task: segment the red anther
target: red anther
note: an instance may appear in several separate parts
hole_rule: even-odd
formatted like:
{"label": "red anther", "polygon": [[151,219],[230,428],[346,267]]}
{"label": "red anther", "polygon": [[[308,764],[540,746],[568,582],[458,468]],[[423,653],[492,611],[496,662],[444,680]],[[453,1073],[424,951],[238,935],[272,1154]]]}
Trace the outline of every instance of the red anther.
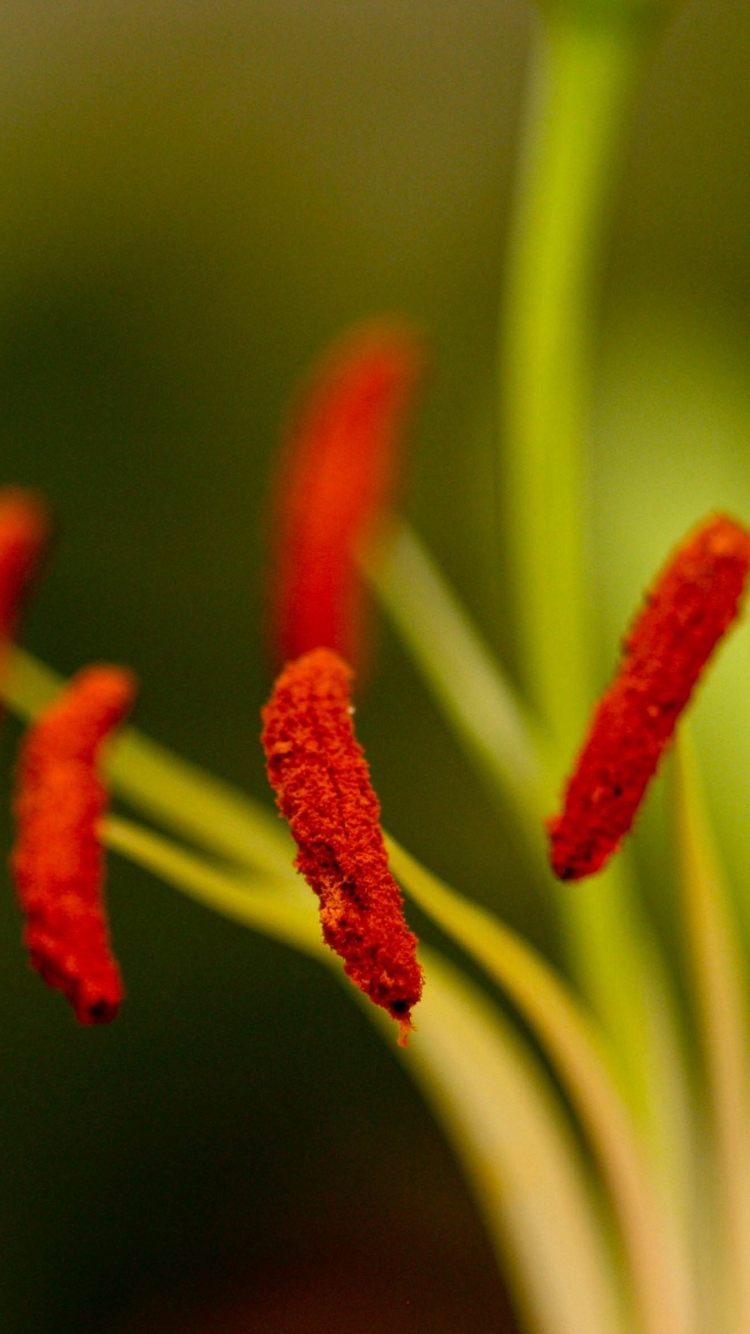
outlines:
{"label": "red anther", "polygon": [[268,776],[281,813],[288,821],[299,850],[295,864],[319,897],[324,940],[343,958],[349,978],[400,1024],[402,1044],[411,1028],[410,1012],[421,996],[423,976],[416,957],[417,940],[405,923],[401,893],[389,869],[380,822],[380,809],[363,751],[354,734],[350,690],[353,672],[336,653],[318,648],[288,665],[277,679],[270,701],[264,709],[262,742],[266,756]]}
{"label": "red anther", "polygon": [[392,499],[398,473],[398,454],[406,417],[422,367],[422,353],[416,336],[403,324],[372,321],[352,330],[323,358],[299,396],[286,435],[276,487],[273,520],[273,576],[270,603],[274,651],[281,664],[317,647],[328,647],[358,665],[361,661],[364,616],[361,579],[355,562],[358,549],[371,538]]}
{"label": "red anther", "polygon": [[27,733],[20,750],[14,808],[17,824],[17,840],[10,860],[25,924],[24,940],[32,965],[49,985],[62,991],[69,999],[81,1024],[108,1022],[115,1018],[124,993],[118,966],[111,952],[103,897],[104,859],[97,827],[108,806],[108,793],[99,771],[100,748],[131,709],[137,683],[130,672],[114,666],[92,666],[79,673]]}
{"label": "red anther", "polygon": [[750,562],[750,532],[732,518],[721,514],[709,517],[685,539],[674,552],[646,598],[646,603],[624,642],[624,656],[617,675],[596,708],[589,734],[567,787],[563,813],[548,822],[553,870],[562,880],[577,879],[594,873],[607,862],[632,824],[651,777],[702,672],[715,647],[739,613]]}
{"label": "red anther", "polygon": [[42,498],[35,493],[12,487],[0,489],[0,642],[5,642],[14,635],[23,598],[36,572],[47,544],[49,529],[48,513]]}

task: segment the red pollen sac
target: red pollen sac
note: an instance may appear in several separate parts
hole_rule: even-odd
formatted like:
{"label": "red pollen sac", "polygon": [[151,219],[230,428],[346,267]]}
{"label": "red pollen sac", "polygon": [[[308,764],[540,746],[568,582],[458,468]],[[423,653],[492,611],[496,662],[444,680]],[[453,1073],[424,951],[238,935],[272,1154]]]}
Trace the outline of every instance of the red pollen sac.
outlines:
{"label": "red pollen sac", "polygon": [[337,654],[326,649],[313,650],[288,665],[277,679],[270,700],[263,711],[263,740],[269,780],[276,794],[279,810],[289,823],[299,851],[295,864],[318,896],[324,939],[343,958],[347,975],[372,1000],[385,1009],[400,1024],[402,1044],[411,1028],[411,1010],[421,997],[424,976],[416,957],[417,941],[405,922],[400,891],[389,869],[380,822],[380,810],[363,751],[353,732],[350,686],[353,672]]}
{"label": "red pollen sac", "polygon": [[11,858],[11,867],[25,921],[24,940],[32,965],[50,986],[62,991],[70,1001],[79,1021],[86,1025],[114,1020],[124,993],[118,966],[111,952],[103,897],[104,859],[97,827],[108,806],[108,794],[99,772],[100,749],[133,706],[135,678],[122,668],[95,665],[79,673],[29,730],[20,749],[14,805],[18,836]]}
{"label": "red pollen sac", "polygon": [[597,872],[617,849],[623,836],[630,830],[644,793],[696,684],[715,647],[739,613],[750,566],[750,532],[732,518],[720,514],[709,517],[677,547],[647,595],[645,605],[625,639],[623,657],[618,673],[596,708],[589,734],[567,787],[562,814],[548,821],[553,871],[562,880],[578,879]]}
{"label": "red pollen sac", "polygon": [[275,489],[273,512],[273,574],[270,600],[272,637],[277,660],[284,663],[320,646],[330,648],[352,662],[361,663],[363,648],[363,588],[356,562],[357,550],[374,536],[379,523],[392,500],[398,476],[398,456],[406,418],[421,373],[423,357],[417,337],[405,325],[381,320],[369,322],[348,333],[323,359],[302,390],[286,432]]}
{"label": "red pollen sac", "polygon": [[49,528],[48,512],[42,498],[32,492],[10,487],[0,489],[0,641],[6,642],[14,635],[23,599],[36,572],[47,544]]}

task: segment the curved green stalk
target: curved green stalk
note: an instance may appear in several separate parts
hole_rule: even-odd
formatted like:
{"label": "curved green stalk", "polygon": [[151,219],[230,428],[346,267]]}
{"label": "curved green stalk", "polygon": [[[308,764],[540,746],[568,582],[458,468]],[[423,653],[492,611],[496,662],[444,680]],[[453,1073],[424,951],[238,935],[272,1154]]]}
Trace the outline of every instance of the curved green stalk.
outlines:
{"label": "curved green stalk", "polygon": [[[463,1162],[497,1248],[510,1273],[519,1300],[539,1334],[625,1334],[618,1274],[605,1239],[606,1229],[583,1161],[557,1096],[530,1051],[489,1002],[434,951],[426,948],[420,952],[426,973],[426,992],[419,1008],[419,1028],[402,1057],[421,1087]],[[301,887],[281,890],[276,882],[244,879],[212,865],[156,833],[113,815],[101,823],[105,844],[214,911],[305,953],[333,971],[369,1018],[392,1041],[394,1025],[345,979],[340,960],[323,942],[312,895]]]}
{"label": "curved green stalk", "polygon": [[[564,772],[582,741],[591,699],[591,628],[586,543],[585,452],[592,395],[592,312],[608,206],[625,124],[651,23],[597,13],[595,4],[587,13],[552,6],[539,32],[522,149],[519,189],[511,240],[500,366],[508,545],[515,580],[522,674],[535,710],[550,732],[552,758],[546,773],[547,800],[554,801]],[[643,1032],[648,1020],[650,941],[620,863],[593,881],[562,889],[556,896],[574,974],[614,1040],[633,1102],[648,1120],[659,1120],[658,1088],[644,1062]]]}
{"label": "curved green stalk", "polygon": [[682,907],[685,919],[690,962],[695,985],[694,994],[708,1080],[709,1106],[715,1153],[717,1226],[720,1242],[713,1264],[719,1283],[718,1299],[723,1309],[713,1312],[712,1329],[750,1330],[750,1066],[747,1055],[750,1032],[740,946],[703,800],[695,755],[688,730],[683,728],[677,752],[677,827],[681,865]]}
{"label": "curved green stalk", "polygon": [[312,895],[303,892],[299,886],[281,888],[273,879],[244,879],[223,868],[210,865],[192,851],[181,848],[159,834],[118,816],[109,815],[102,823],[102,837],[106,845],[207,907],[240,924],[257,929],[332,966],[339,962],[323,942]]}
{"label": "curved green stalk", "polygon": [[470,954],[510,997],[546,1049],[590,1139],[610,1193],[632,1279],[641,1334],[694,1334],[696,1324],[689,1266],[660,1201],[631,1117],[619,1094],[606,1042],[548,966],[532,949],[478,905],[465,900],[428,873],[397,844],[388,839],[392,870],[421,908]]}
{"label": "curved green stalk", "polygon": [[404,522],[392,524],[385,539],[362,560],[367,578],[435,699],[471,759],[494,791],[509,805],[525,835],[534,864],[541,865],[544,802],[543,797],[541,740],[507,676],[416,533]]}
{"label": "curved green stalk", "polygon": [[623,1311],[621,1284],[607,1223],[591,1186],[590,1177],[557,1092],[530,1047],[474,985],[430,948],[419,952],[426,971],[425,993],[416,1013],[417,1031],[400,1055],[443,1125],[481,1207],[518,1307],[525,1314],[524,1326],[543,1334],[624,1334],[632,1328]]}
{"label": "curved green stalk", "polygon": [[[266,807],[129,727],[124,729],[110,750],[108,769],[113,786],[128,802],[182,835],[231,862],[286,879],[292,878],[293,844],[281,822]],[[30,721],[65,687],[65,679],[21,648],[13,647],[10,653],[9,672],[0,692],[8,705],[21,717]]]}
{"label": "curved green stalk", "polygon": [[590,628],[585,545],[584,451],[591,400],[590,348],[593,295],[601,264],[602,236],[614,173],[643,45],[639,29],[562,17],[552,13],[540,28],[528,102],[502,324],[500,384],[503,431],[503,479],[507,497],[508,545],[517,592],[517,613],[522,672],[533,706],[549,729],[559,755],[569,756],[580,741],[591,698]]}

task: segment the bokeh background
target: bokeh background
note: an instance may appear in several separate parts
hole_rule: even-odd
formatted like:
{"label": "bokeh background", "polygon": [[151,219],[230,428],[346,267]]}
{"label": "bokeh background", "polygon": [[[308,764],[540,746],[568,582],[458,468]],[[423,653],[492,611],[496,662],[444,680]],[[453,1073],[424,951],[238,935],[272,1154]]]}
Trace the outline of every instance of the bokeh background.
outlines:
{"label": "bokeh background", "polygon": [[[520,103],[533,14],[521,0],[4,0],[0,13],[0,429],[3,478],[44,489],[59,516],[59,547],[28,621],[27,644],[64,673],[96,658],[130,663],[143,680],[137,723],[154,737],[257,795],[265,796],[257,714],[270,684],[261,636],[264,494],[288,394],[313,357],[346,323],[380,311],[402,311],[426,325],[432,340],[432,375],[414,438],[407,508],[491,640],[512,664],[512,629],[499,523],[493,372],[498,305]],[[25,967],[10,888],[0,897],[0,1331],[4,1334],[231,1334],[498,1334],[512,1328],[509,1308],[483,1228],[444,1142],[395,1060],[344,993],[306,961],[213,916],[112,857],[110,895],[114,932],[130,995],[119,1022],[107,1031],[83,1031]],[[601,676],[609,672],[624,618],[671,540],[717,504],[750,518],[750,9],[731,0],[690,0],[664,35],[647,67],[612,214],[597,342],[599,389],[591,458],[592,544]],[[357,713],[389,827],[436,871],[488,902],[554,955],[554,931],[519,873],[513,845],[386,627],[381,630],[377,674]],[[700,709],[699,728],[709,746],[713,802],[747,926],[749,714],[747,635],[725,655]],[[668,854],[659,833],[665,797],[658,792],[636,842],[646,884],[669,882]],[[9,720],[1,740],[5,791],[19,728]],[[660,929],[670,932],[669,903],[659,901]]]}

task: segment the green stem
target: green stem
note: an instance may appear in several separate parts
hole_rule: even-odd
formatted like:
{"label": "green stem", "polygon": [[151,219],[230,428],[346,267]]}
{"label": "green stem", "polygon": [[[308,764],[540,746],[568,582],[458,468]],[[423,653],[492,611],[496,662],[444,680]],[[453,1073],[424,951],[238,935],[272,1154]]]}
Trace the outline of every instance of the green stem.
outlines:
{"label": "green stem", "polygon": [[[229,784],[212,776],[130,727],[120,734],[109,755],[108,773],[115,790],[131,804],[183,836],[232,863],[287,880],[295,878],[292,866],[294,850],[288,834],[271,811]],[[2,686],[2,699],[21,717],[31,722],[67,684],[64,678],[16,645],[11,649],[8,675]]]}
{"label": "green stem", "polygon": [[749,1026],[740,945],[702,794],[697,763],[688,731],[683,728],[677,753],[677,827],[680,851],[682,902],[694,989],[694,1001],[703,1044],[714,1143],[718,1228],[721,1245],[711,1267],[719,1281],[721,1310],[715,1314],[715,1329],[750,1330],[750,1139],[750,1069],[747,1052]]}
{"label": "green stem", "polygon": [[[583,1158],[568,1126],[565,1111],[531,1051],[474,986],[427,947],[419,952],[427,975],[426,994],[419,1006],[419,1031],[400,1056],[418,1082],[459,1155],[521,1304],[530,1312],[539,1334],[623,1334],[618,1276],[602,1217]],[[279,882],[238,878],[152,831],[112,815],[102,822],[101,833],[106,845],[219,914],[306,953],[331,971],[390,1045],[394,1039],[393,1023],[345,979],[340,960],[323,942],[312,895],[303,886],[279,887]],[[495,1107],[503,1106],[503,1117],[496,1117]]]}
{"label": "green stem", "polygon": [[636,1128],[612,1077],[609,1043],[551,969],[527,944],[482,908],[457,894],[429,873],[392,840],[387,840],[392,870],[416,902],[494,979],[511,999],[546,1050],[588,1136],[606,1181],[628,1260],[642,1334],[695,1334],[691,1278],[672,1222],[659,1199],[648,1160],[644,1157]]}
{"label": "green stem", "polygon": [[[521,669],[531,703],[551,734],[551,756],[546,777],[548,798],[552,797],[583,736],[592,695],[584,481],[584,452],[592,394],[592,312],[610,196],[626,119],[650,25],[552,11],[541,30],[528,107],[518,200],[511,242],[500,372],[510,553],[517,582]],[[634,1105],[645,1107],[650,1100],[643,1037],[650,990],[648,936],[621,866],[590,883],[562,890],[557,897],[573,971],[615,1041]]]}
{"label": "green stem", "polygon": [[160,834],[118,816],[108,816],[102,823],[101,835],[106,845],[208,908],[229,919],[260,931],[332,966],[337,962],[323,941],[312,896],[298,886],[282,887],[278,881],[262,879],[254,881],[208,863],[192,851],[177,846]]}
{"label": "green stem", "polygon": [[544,808],[541,758],[542,742],[507,676],[416,533],[406,523],[398,522],[389,529],[386,539],[362,561],[366,576],[434,698],[466,752],[493,791],[510,808],[524,834],[534,867],[542,865]]}
{"label": "green stem", "polygon": [[503,467],[508,499],[508,531],[519,602],[517,611],[522,673],[534,708],[549,728],[560,753],[567,757],[579,742],[590,702],[589,621],[585,572],[585,512],[582,456],[591,398],[590,355],[592,299],[598,276],[611,183],[643,45],[639,30],[551,17],[541,30],[528,105],[518,198],[511,240],[500,375],[505,444]]}
{"label": "green stem", "polygon": [[419,947],[426,976],[425,992],[416,1013],[417,1032],[399,1055],[438,1116],[482,1210],[524,1327],[541,1334],[637,1334],[630,1317],[631,1295],[619,1248],[614,1243],[612,1220],[592,1185],[591,1164],[573,1133],[559,1093],[529,1043],[473,983],[429,947]]}

